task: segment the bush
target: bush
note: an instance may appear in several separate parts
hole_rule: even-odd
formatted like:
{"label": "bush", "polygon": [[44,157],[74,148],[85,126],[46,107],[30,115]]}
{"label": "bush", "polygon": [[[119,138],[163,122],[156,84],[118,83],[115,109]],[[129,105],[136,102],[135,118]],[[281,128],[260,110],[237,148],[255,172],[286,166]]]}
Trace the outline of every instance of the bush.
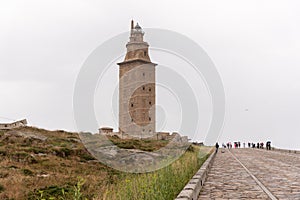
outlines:
{"label": "bush", "polygon": [[50,200],[55,199],[66,200],[70,199],[75,200],[86,200],[86,199],[82,193],[81,190],[85,182],[83,178],[78,178],[78,180],[76,184],[72,185],[58,186],[56,185],[50,186],[36,190],[30,193],[27,197],[28,200],[34,199],[41,200]]}
{"label": "bush", "polygon": [[56,155],[63,158],[70,156],[72,154],[72,150],[68,148],[64,147],[57,149],[54,150]]}
{"label": "bush", "polygon": [[0,172],[0,178],[4,178],[8,177],[9,174],[5,172]]}
{"label": "bush", "polygon": [[0,156],[6,156],[7,154],[8,153],[4,150],[0,150]]}
{"label": "bush", "polygon": [[60,147],[66,147],[71,145],[73,143],[71,142],[67,139],[63,138],[54,138],[48,141],[50,142],[50,143],[55,146]]}
{"label": "bush", "polygon": [[38,147],[31,147],[26,150],[26,151],[36,153],[34,154],[45,153],[49,152],[45,149]]}
{"label": "bush", "polygon": [[88,153],[83,153],[85,154],[80,154],[79,156],[82,162],[83,161],[95,160],[95,158],[91,155]]}
{"label": "bush", "polygon": [[[62,187],[54,185],[46,187],[45,188],[37,189],[32,192],[31,192],[27,195],[27,199],[29,200],[33,199],[42,200],[55,199],[59,197],[63,197],[64,193],[69,192],[69,191],[71,187]],[[61,198],[59,199],[63,199],[65,198]]]}
{"label": "bush", "polygon": [[17,153],[13,153],[10,157],[13,161],[32,164],[34,163],[37,163],[37,161],[34,157],[29,154],[25,152],[15,152]]}
{"label": "bush", "polygon": [[22,169],[23,174],[27,176],[32,176],[34,174],[31,170],[27,169]]}
{"label": "bush", "polygon": [[4,131],[0,131],[0,137],[4,135]]}
{"label": "bush", "polygon": [[0,184],[0,193],[4,191],[5,190],[4,186]]}
{"label": "bush", "polygon": [[190,145],[187,150],[187,151],[194,152],[195,150],[195,149],[193,145]]}

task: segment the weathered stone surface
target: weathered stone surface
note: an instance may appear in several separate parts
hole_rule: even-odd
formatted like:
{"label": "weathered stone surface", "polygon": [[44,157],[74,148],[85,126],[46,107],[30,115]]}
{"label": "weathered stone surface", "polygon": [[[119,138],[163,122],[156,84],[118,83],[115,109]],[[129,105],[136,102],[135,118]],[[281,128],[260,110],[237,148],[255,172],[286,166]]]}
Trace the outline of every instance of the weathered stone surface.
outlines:
{"label": "weathered stone surface", "polygon": [[[300,154],[294,154],[281,152],[252,149],[232,149],[231,151],[252,174],[278,199],[300,199]],[[268,196],[254,180],[247,171],[243,168],[241,164],[237,162],[233,156],[227,150],[223,153],[219,151],[206,181],[200,193],[199,199],[269,199]]]}

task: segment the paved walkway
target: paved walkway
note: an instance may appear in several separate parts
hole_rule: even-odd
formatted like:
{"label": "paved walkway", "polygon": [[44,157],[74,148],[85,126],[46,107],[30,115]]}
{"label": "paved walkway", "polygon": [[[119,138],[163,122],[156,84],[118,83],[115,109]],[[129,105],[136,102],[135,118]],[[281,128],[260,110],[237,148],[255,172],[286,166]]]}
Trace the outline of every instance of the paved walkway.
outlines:
{"label": "paved walkway", "polygon": [[199,199],[291,199],[293,200],[300,199],[300,154],[285,153],[274,151],[270,151],[255,149],[231,149],[230,151],[222,149],[219,149],[207,179],[199,195]]}

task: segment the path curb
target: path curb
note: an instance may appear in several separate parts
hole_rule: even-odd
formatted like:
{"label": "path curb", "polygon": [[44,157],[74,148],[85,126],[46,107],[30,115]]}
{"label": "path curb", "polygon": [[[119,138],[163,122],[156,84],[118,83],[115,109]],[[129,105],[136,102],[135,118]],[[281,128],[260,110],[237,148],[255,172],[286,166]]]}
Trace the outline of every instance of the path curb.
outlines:
{"label": "path curb", "polygon": [[298,150],[292,150],[284,149],[274,148],[273,146],[272,150],[276,151],[281,152],[291,153],[300,154],[300,151]]}
{"label": "path curb", "polygon": [[216,154],[215,149],[212,154],[209,157],[203,164],[199,170],[197,172],[191,179],[179,194],[175,199],[176,200],[197,200],[200,192],[207,177],[209,171],[212,165]]}

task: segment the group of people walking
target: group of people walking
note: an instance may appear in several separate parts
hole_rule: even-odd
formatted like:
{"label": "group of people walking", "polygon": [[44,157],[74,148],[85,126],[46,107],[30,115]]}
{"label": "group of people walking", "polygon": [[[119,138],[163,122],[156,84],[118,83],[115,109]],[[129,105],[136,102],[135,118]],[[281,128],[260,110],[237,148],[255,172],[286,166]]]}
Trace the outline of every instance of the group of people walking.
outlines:
{"label": "group of people walking", "polygon": [[[248,148],[257,148],[264,149],[264,143],[262,142],[259,143],[259,142],[255,144],[256,143],[252,143],[248,142]],[[266,148],[267,150],[271,150],[271,142],[269,141],[267,142],[266,143]]]}
{"label": "group of people walking", "polygon": [[[232,146],[232,143],[230,142],[225,143],[227,144],[223,143],[222,146],[223,148],[227,148],[229,149],[234,147],[235,148],[241,148],[241,142],[234,142]],[[264,143],[262,142],[255,143],[251,142],[253,143],[248,142],[248,148],[255,148],[264,149]],[[268,141],[266,143],[266,148],[267,150],[271,150],[271,143],[272,142]],[[216,149],[216,153],[218,150],[219,146],[218,141],[215,145]],[[243,148],[246,148],[246,143],[243,143]]]}

